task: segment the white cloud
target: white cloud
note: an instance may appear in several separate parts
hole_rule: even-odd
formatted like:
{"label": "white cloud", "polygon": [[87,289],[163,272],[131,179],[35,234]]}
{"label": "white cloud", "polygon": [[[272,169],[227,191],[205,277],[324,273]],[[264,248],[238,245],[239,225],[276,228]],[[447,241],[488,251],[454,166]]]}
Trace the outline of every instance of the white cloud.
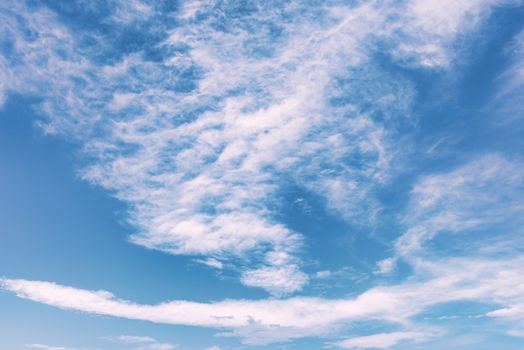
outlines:
{"label": "white cloud", "polygon": [[[34,28],[35,33],[65,32],[67,48],[59,40],[28,43],[19,33],[14,33],[25,59],[20,62],[21,69],[31,72],[30,76],[21,74],[23,86],[29,86],[40,55],[46,54],[45,76],[39,77],[39,83],[57,88],[34,90],[45,95],[43,108],[49,118],[45,130],[70,136],[76,134],[85,145],[86,153],[96,161],[82,173],[82,177],[109,190],[132,207],[130,219],[141,231],[130,240],[143,246],[176,254],[236,256],[264,247],[270,252],[296,253],[302,237],[273,219],[273,196],[278,190],[278,180],[291,177],[302,186],[326,195],[330,208],[349,214],[363,203],[368,186],[366,178],[382,178],[387,166],[383,130],[368,117],[331,109],[324,99],[323,90],[328,87],[330,72],[352,64],[344,55],[353,52],[354,45],[349,42],[345,53],[333,51],[342,37],[358,38],[366,34],[344,22],[325,29],[317,23],[307,31],[316,30],[324,39],[311,42],[301,31],[309,26],[304,22],[290,28],[292,41],[277,48],[273,58],[252,58],[243,45],[253,39],[242,28],[230,33],[209,31],[212,19],[178,28],[166,45],[178,45],[183,42],[190,46],[188,58],[192,66],[206,71],[195,92],[176,94],[171,87],[164,87],[162,82],[173,69],[187,69],[183,67],[146,62],[137,56],[130,56],[114,66],[95,66],[81,58],[68,31],[46,12],[45,24]],[[251,285],[270,286],[260,279],[269,271],[290,276],[298,265],[275,267],[271,265],[245,273],[243,280]],[[340,168],[343,148],[356,155],[361,154],[370,161],[363,175],[348,166]],[[307,279],[301,271],[295,271],[293,285],[270,288],[279,292],[299,290]],[[247,89],[242,96],[228,96],[231,89]],[[60,59],[53,48],[65,50],[69,60]],[[139,85],[140,92],[129,92],[130,81]],[[106,129],[103,136],[90,133],[93,128]],[[181,123],[177,119],[192,113],[189,122]],[[220,101],[214,109],[203,113],[197,111],[215,104]],[[83,81],[81,90],[74,84],[78,76]],[[373,10],[369,6],[358,10],[364,14]],[[17,10],[24,16],[28,11],[21,6]],[[346,125],[347,132],[340,132],[340,125]],[[265,15],[279,17],[278,12]]]}
{"label": "white cloud", "polygon": [[414,332],[394,332],[390,333],[383,333],[366,336],[356,337],[341,341],[334,344],[335,345],[342,348],[353,349],[387,349],[403,341],[417,341],[424,340],[432,336],[430,333]]}
{"label": "white cloud", "polygon": [[[165,343],[160,342],[153,338],[148,336],[121,335],[114,337],[107,337],[103,339],[125,344],[127,349],[132,350],[172,350],[177,348],[178,346],[173,344]],[[54,346],[42,344],[27,344],[24,346],[35,349],[48,350],[98,350],[96,349],[91,349],[75,347],[68,347]]]}
{"label": "white cloud", "polygon": [[[524,164],[516,160],[510,160],[498,154],[487,154],[447,172],[423,176],[412,189],[410,204],[407,209],[404,221],[408,229],[395,241],[396,256],[382,261],[378,265],[379,271],[390,272],[398,257],[404,258],[414,268],[415,276],[419,276],[429,273],[435,276],[449,275],[448,269],[454,268],[450,265],[431,260],[437,256],[452,261],[460,261],[473,276],[478,276],[479,270],[485,268],[489,269],[502,262],[498,259],[520,256],[522,246],[520,235],[524,227],[522,194],[524,190]],[[495,289],[490,291],[485,296],[486,287],[476,283],[469,291],[463,291],[469,298],[482,300],[487,295],[496,303],[500,303],[506,307],[487,313],[488,316],[507,320],[509,324],[523,321],[522,305],[514,293],[520,293],[521,288],[504,294],[505,288],[516,288],[503,285],[516,278],[515,272],[503,271],[496,273],[492,270]],[[440,234],[468,234],[469,238],[461,253],[464,257],[460,259],[450,257],[444,249],[432,248],[428,243]],[[520,329],[511,326],[507,328],[509,334],[519,333]],[[452,278],[458,278],[463,274],[457,273]],[[488,229],[489,235],[480,233]]]}
{"label": "white cloud", "polygon": [[508,67],[494,80],[497,92],[487,104],[488,110],[492,115],[497,115],[497,118],[492,118],[492,123],[497,126],[512,124],[513,128],[521,126],[517,123],[524,117],[524,113],[520,99],[524,91],[524,30],[521,30],[506,47],[504,52],[510,62]]}
{"label": "white cloud", "polygon": [[382,260],[377,263],[378,273],[383,274],[388,274],[392,272],[395,268],[396,263],[396,259],[394,258],[387,258],[383,260]]}
{"label": "white cloud", "polygon": [[25,344],[25,347],[32,348],[32,349],[51,350],[97,350],[95,349],[91,349],[72,347],[53,346],[49,345],[41,344],[34,343],[36,344]]}
{"label": "white cloud", "polygon": [[[57,89],[56,94],[62,94],[65,104],[80,102],[77,107],[81,108],[87,101],[81,101],[78,96],[73,96],[74,90],[71,78],[81,75],[91,67],[88,61],[74,51],[74,39],[66,28],[56,24],[56,19],[53,12],[44,8],[39,8],[32,11],[26,8],[22,2],[18,2],[10,4],[4,3],[0,4],[1,13],[0,35],[12,43],[12,50],[17,55],[11,56],[0,53],[0,103],[5,103],[5,99],[8,93],[15,92],[30,95],[40,95],[51,84]],[[16,15],[20,15],[22,20],[18,20]],[[78,109],[71,106],[77,114]],[[69,94],[67,88],[71,89]]]}
{"label": "white cloud", "polygon": [[202,259],[195,260],[198,262],[213,268],[218,269],[222,269],[224,268],[224,264],[219,260],[212,258],[202,260]]}
{"label": "white cloud", "polygon": [[128,24],[137,21],[147,21],[154,13],[154,8],[150,5],[138,0],[129,0],[125,1],[116,1],[116,9],[111,18],[114,21],[119,22],[123,24]]}
{"label": "white cloud", "polygon": [[[174,254],[200,255],[235,264],[235,256],[250,257],[251,266],[241,273],[243,283],[262,287],[277,295],[299,291],[308,279],[300,269],[300,249],[303,237],[277,220],[278,194],[283,183],[291,183],[324,197],[327,208],[341,217],[359,224],[372,224],[380,209],[372,191],[387,182],[392,171],[391,162],[400,157],[394,128],[409,114],[413,90],[409,82],[388,74],[372,61],[377,43],[387,40],[398,59],[415,57],[423,65],[448,65],[447,48],[461,30],[478,24],[464,22],[465,17],[481,18],[496,1],[450,2],[430,5],[422,1],[407,1],[400,8],[379,2],[348,6],[303,8],[299,1],[290,6],[261,5],[247,18],[232,16],[222,23],[228,30],[217,30],[215,11],[228,15],[227,3],[202,2],[184,5],[180,17],[183,24],[166,30],[170,38],[157,47],[176,53],[159,62],[146,60],[139,52],[123,57],[121,61],[104,64],[90,61],[89,55],[111,45],[98,36],[91,37],[97,42],[96,48],[81,46],[82,40],[70,33],[51,11],[39,7],[29,10],[21,2],[6,9],[6,13],[15,12],[26,21],[16,22],[11,15],[2,15],[0,32],[14,39],[14,49],[20,55],[16,62],[1,58],[2,84],[0,98],[13,91],[40,96],[43,100],[40,111],[47,120],[40,122],[45,131],[63,135],[78,142],[92,163],[81,171],[81,177],[108,190],[130,206],[129,219],[139,232],[130,238],[136,244]],[[139,0],[120,5],[116,18],[124,25],[139,19],[153,18],[153,9]],[[286,267],[257,259],[271,252],[295,256]],[[291,281],[277,285],[268,280],[270,274]],[[268,23],[279,27],[284,34],[275,38]],[[26,37],[27,25],[35,37]],[[373,118],[376,111],[385,118]]]}
{"label": "white cloud", "polygon": [[440,68],[448,66],[462,54],[454,43],[459,38],[463,38],[472,31],[478,28],[494,9],[501,6],[520,4],[520,0],[442,0],[438,1],[414,0],[404,2],[405,6],[402,10],[404,21],[392,25],[398,25],[397,30],[406,36],[405,40],[401,40],[394,54],[399,60],[430,68]]}
{"label": "white cloud", "polygon": [[188,0],[183,2],[180,12],[178,16],[180,19],[187,20],[192,20],[200,13],[209,11],[209,7],[212,7],[213,2],[209,0]]}
{"label": "white cloud", "polygon": [[72,348],[60,347],[52,346],[41,344],[26,344],[25,346],[29,348],[37,349],[50,350],[73,350],[76,348]]}
{"label": "white cloud", "polygon": [[172,350],[178,347],[177,345],[166,343],[160,342],[154,338],[147,336],[124,335],[120,335],[115,337],[110,337],[107,339],[124,344],[128,346],[132,346],[131,350]]}
{"label": "white cloud", "polygon": [[448,315],[446,316],[441,316],[436,319],[441,320],[451,320],[458,319],[461,317],[457,315]]}
{"label": "white cloud", "polygon": [[[505,306],[507,307],[502,308],[486,313],[486,316],[495,318],[504,321],[507,326],[506,333],[512,336],[524,337],[524,327],[522,326],[524,323],[524,303],[517,300],[512,304]],[[508,278],[512,278],[509,275]]]}
{"label": "white cloud", "polygon": [[167,343],[153,342],[155,343],[146,344],[136,348],[135,350],[172,350],[178,348],[178,346],[176,345],[171,344]]}
{"label": "white cloud", "polygon": [[315,277],[321,279],[329,278],[332,274],[332,272],[328,270],[321,270],[323,271],[318,271],[315,273]]}
{"label": "white cloud", "polygon": [[148,343],[155,342],[155,339],[151,337],[145,336],[139,336],[125,335],[121,335],[115,338],[120,342],[127,343]]}
{"label": "white cloud", "polygon": [[61,308],[97,314],[171,324],[199,326],[231,330],[220,334],[241,337],[246,344],[262,344],[315,335],[323,335],[334,332],[343,325],[369,320],[382,321],[403,326],[409,324],[413,317],[435,305],[453,301],[473,301],[481,303],[496,304],[508,308],[521,302],[524,295],[524,262],[521,256],[503,259],[448,258],[435,261],[419,261],[417,266],[418,276],[397,285],[375,287],[353,298],[341,299],[326,299],[310,297],[296,297],[285,299],[247,300],[227,300],[209,303],[200,303],[181,300],[152,305],[138,304],[119,299],[106,291],[92,291],[63,286],[48,282],[19,280],[2,280],[3,289],[11,291],[20,297]]}
{"label": "white cloud", "polygon": [[[82,39],[69,32],[52,11],[36,6],[29,9],[20,2],[0,4],[0,35],[12,38],[16,60],[0,55],[0,105],[12,91],[43,98],[39,111],[45,118],[40,124],[46,132],[60,134],[79,143],[91,163],[80,172],[81,177],[104,188],[129,205],[129,219],[139,231],[130,240],[138,245],[175,254],[196,255],[199,262],[218,268],[240,265],[240,279],[245,285],[260,287],[279,297],[301,290],[310,278],[300,269],[303,237],[278,220],[280,185],[290,183],[320,196],[331,212],[355,223],[371,224],[381,209],[372,194],[388,180],[402,154],[395,130],[409,114],[414,91],[410,82],[386,73],[372,58],[379,48],[400,62],[422,68],[445,68],[453,65],[458,55],[454,44],[480,25],[494,7],[514,2],[488,0],[432,1],[415,0],[394,2],[373,1],[345,6],[304,8],[297,1],[288,6],[260,6],[246,19],[228,16],[227,2],[185,2],[178,16],[180,23],[164,31],[170,37],[157,48],[175,52],[160,61],[147,60],[140,52],[125,56],[117,62],[90,61],[90,54],[112,44],[97,36],[89,37],[97,43],[94,48],[81,46]],[[405,326],[409,319],[431,306],[446,301],[471,300],[500,304],[489,316],[521,321],[522,260],[505,254],[505,260],[491,257],[425,261],[425,244],[443,232],[460,232],[490,225],[521,214],[522,165],[492,154],[450,172],[423,177],[414,189],[405,222],[407,229],[395,244],[396,255],[409,259],[416,271],[412,279],[398,285],[373,288],[356,297],[346,299],[298,298],[257,300],[227,300],[208,304],[180,300],[154,305],[144,305],[122,300],[105,291],[89,291],[40,281],[2,280],[2,287],[28,299],[66,309],[162,323],[212,327],[251,343],[264,343],[332,332],[344,324],[364,320],[381,320]],[[154,8],[139,1],[121,2],[112,19],[124,26],[154,17]],[[403,331],[348,340],[345,345],[397,342],[412,331]],[[381,274],[393,270],[396,256],[378,263]],[[140,346],[166,349],[173,345],[145,340]],[[223,13],[226,30],[217,30],[215,12]],[[283,35],[274,38],[270,25],[276,25]],[[520,65],[515,63],[514,74],[520,78]],[[321,270],[316,278],[329,277]]]}
{"label": "white cloud", "polygon": [[260,287],[265,289],[274,295],[280,296],[300,290],[308,281],[308,276],[299,270],[298,265],[288,264],[290,265],[278,266],[269,266],[251,270],[244,271],[241,278],[242,283],[248,286]]}
{"label": "white cloud", "polygon": [[524,84],[524,30],[517,34],[510,47],[510,53],[513,63],[509,71],[504,74],[511,79],[512,84],[508,85],[510,89],[521,88]]}
{"label": "white cloud", "polygon": [[[524,206],[521,200],[521,194],[524,189],[524,165],[518,162],[508,160],[499,155],[491,154],[472,161],[447,173],[426,176],[419,181],[412,190],[411,203],[405,219],[408,229],[396,242],[397,253],[405,257],[409,257],[420,252],[425,242],[444,232],[456,233],[505,222],[512,218],[518,218],[524,210]],[[523,224],[518,220],[510,220],[515,224]]]}

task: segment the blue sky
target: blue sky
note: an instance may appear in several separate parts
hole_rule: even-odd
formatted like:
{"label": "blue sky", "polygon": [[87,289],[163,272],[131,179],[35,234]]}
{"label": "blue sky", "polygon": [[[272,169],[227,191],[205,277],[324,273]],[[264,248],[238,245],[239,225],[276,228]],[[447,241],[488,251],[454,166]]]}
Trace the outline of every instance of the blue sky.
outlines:
{"label": "blue sky", "polygon": [[524,3],[518,0],[272,1],[120,1],[0,1],[0,343],[4,349],[82,350],[385,349],[524,349],[524,120]]}

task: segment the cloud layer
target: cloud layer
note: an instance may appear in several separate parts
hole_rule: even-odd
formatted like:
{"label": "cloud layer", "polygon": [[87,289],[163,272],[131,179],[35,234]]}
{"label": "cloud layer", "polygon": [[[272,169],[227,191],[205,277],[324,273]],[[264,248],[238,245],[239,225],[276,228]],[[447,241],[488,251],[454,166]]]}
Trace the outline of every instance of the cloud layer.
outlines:
{"label": "cloud layer", "polygon": [[[288,184],[319,194],[328,208],[349,221],[371,223],[380,209],[371,192],[389,179],[392,160],[399,158],[395,128],[408,117],[413,90],[409,83],[387,73],[372,57],[381,50],[402,64],[436,68],[448,66],[453,59],[453,40],[478,26],[493,6],[507,2],[479,1],[444,1],[434,5],[424,1],[370,2],[345,6],[329,2],[317,8],[294,2],[258,4],[239,16],[228,2],[187,2],[178,13],[166,14],[145,2],[119,3],[104,22],[132,30],[141,20],[153,23],[149,39],[156,42],[151,49],[162,52],[161,59],[148,59],[147,52],[131,52],[118,58],[101,54],[109,50],[108,38],[95,31],[71,33],[50,10],[21,3],[3,9],[2,33],[10,41],[12,57],[2,56],[2,96],[11,91],[33,94],[42,98],[43,129],[63,135],[79,143],[92,161],[81,172],[81,177],[111,191],[117,197],[130,205],[129,219],[140,231],[130,239],[137,244],[175,254],[206,255],[218,260],[248,254],[255,265],[240,278],[247,285],[265,288],[276,296],[300,290],[309,280],[299,268],[302,236],[278,220],[278,193]],[[268,289],[267,278],[276,281]],[[214,13],[223,13],[225,18],[217,18]]]}
{"label": "cloud layer", "polygon": [[[316,6],[300,1],[261,2],[239,8],[234,1],[192,1],[168,11],[159,4],[137,1],[113,1],[111,6],[91,5],[82,9],[84,15],[98,14],[97,25],[107,29],[76,28],[54,11],[37,2],[0,3],[0,107],[15,93],[33,97],[41,130],[67,139],[81,150],[79,177],[105,189],[128,206],[127,218],[137,232],[128,239],[137,245],[171,254],[193,256],[196,262],[221,270],[233,268],[241,284],[266,290],[271,298],[258,300],[236,299],[208,302],[177,300],[151,305],[124,300],[106,291],[80,289],[51,282],[0,278],[0,287],[20,297],[64,309],[151,322],[214,328],[219,336],[238,336],[247,344],[265,344],[310,336],[338,337],[328,344],[348,349],[385,348],[426,341],[448,331],[425,323],[419,318],[434,306],[452,302],[480,302],[492,310],[480,316],[492,321],[500,320],[509,335],[522,334],[524,287],[522,250],[524,166],[519,159],[499,152],[479,154],[436,172],[418,174],[407,196],[407,206],[399,215],[399,231],[391,243],[389,257],[378,262],[372,277],[388,278],[404,267],[410,274],[407,279],[383,282],[350,296],[334,298],[292,295],[303,291],[311,280],[331,278],[335,273],[325,270],[310,275],[306,265],[308,244],[306,236],[283,219],[283,208],[295,199],[284,196],[290,188],[318,198],[323,210],[341,221],[373,232],[383,210],[378,193],[392,182],[415,149],[408,131],[419,123],[412,107],[419,91],[410,74],[443,72],[460,65],[469,37],[483,26],[493,10],[522,3],[502,0],[322,2]],[[496,82],[503,82],[493,105],[514,105],[522,89],[523,33],[514,37],[509,66]],[[176,346],[147,337],[119,336],[116,340],[143,349],[170,350]],[[340,331],[364,321],[376,321],[383,329],[374,334],[339,337]],[[36,349],[69,350],[38,344],[27,345]],[[511,109],[513,123],[521,115]],[[132,36],[139,44],[128,44]],[[459,249],[448,242],[460,242]]]}
{"label": "cloud layer", "polygon": [[[493,312],[486,316],[499,317],[521,316],[517,309],[524,294],[522,275],[523,258],[514,257],[509,259],[489,260],[461,258],[445,259],[441,261],[425,262],[418,267],[421,272],[417,280],[392,286],[375,287],[353,298],[345,299],[326,299],[310,297],[296,297],[278,300],[227,300],[211,303],[200,303],[181,300],[152,305],[138,304],[118,298],[106,291],[90,291],[39,281],[17,280],[2,280],[2,288],[12,292],[20,297],[61,308],[97,314],[162,323],[226,329],[222,334],[240,336],[249,344],[262,344],[307,336],[332,334],[338,327],[360,321],[372,320],[395,324],[409,329],[413,317],[438,304],[456,301],[475,301],[493,305]],[[354,344],[350,340],[344,344]]]}

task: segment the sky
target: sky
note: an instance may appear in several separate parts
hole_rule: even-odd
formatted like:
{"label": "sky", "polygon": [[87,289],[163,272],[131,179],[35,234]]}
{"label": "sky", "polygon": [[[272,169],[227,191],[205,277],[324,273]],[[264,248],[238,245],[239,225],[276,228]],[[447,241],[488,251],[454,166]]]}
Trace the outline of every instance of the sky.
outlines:
{"label": "sky", "polygon": [[524,2],[520,0],[281,0],[277,1],[207,0],[0,0],[0,346],[7,350],[96,350],[389,349],[524,350]]}

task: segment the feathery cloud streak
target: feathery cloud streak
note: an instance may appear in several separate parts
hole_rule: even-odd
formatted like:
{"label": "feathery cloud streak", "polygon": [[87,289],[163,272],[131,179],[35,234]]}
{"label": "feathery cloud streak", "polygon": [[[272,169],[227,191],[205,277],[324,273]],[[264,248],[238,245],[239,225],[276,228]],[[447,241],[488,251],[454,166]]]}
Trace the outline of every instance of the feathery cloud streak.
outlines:
{"label": "feathery cloud streak", "polygon": [[[160,60],[149,60],[144,52],[132,52],[118,59],[105,59],[99,54],[111,46],[103,35],[88,31],[72,34],[51,11],[39,6],[30,8],[21,3],[2,9],[2,32],[11,44],[10,55],[1,55],[2,97],[10,90],[42,97],[43,129],[78,141],[91,161],[80,176],[107,189],[130,206],[129,220],[141,231],[131,238],[134,243],[175,254],[206,255],[218,262],[248,253],[254,265],[240,276],[243,284],[265,288],[276,296],[300,290],[309,280],[299,267],[302,236],[279,222],[277,194],[288,183],[323,196],[329,209],[348,220],[363,223],[372,221],[380,209],[371,192],[388,180],[392,160],[400,157],[395,141],[395,125],[405,122],[414,92],[409,82],[384,72],[372,56],[383,49],[395,61],[417,67],[444,68],[453,60],[453,43],[458,34],[474,29],[493,7],[510,1],[477,1],[429,2],[424,1],[374,2],[344,6],[328,3],[315,9],[294,1],[260,4],[239,15],[228,3],[203,2],[187,3],[180,12],[158,20],[163,14],[152,6],[136,2],[120,5],[105,21],[113,25],[132,27],[138,21],[151,21],[153,30],[164,35],[150,37],[163,52]],[[267,280],[282,281],[269,286]]]}
{"label": "feathery cloud streak", "polygon": [[407,231],[397,240],[396,245],[397,252],[402,256],[409,257],[421,250],[424,242],[432,239],[440,233],[456,233],[508,222],[518,226],[510,229],[516,230],[524,223],[517,218],[522,217],[524,206],[520,195],[524,189],[524,167],[521,163],[509,160],[499,155],[493,154],[484,156],[447,173],[426,176],[413,187],[411,202],[405,220],[409,227]]}
{"label": "feathery cloud streak", "polygon": [[408,340],[414,341],[427,338],[432,335],[428,333],[416,332],[393,332],[391,333],[384,333],[352,338],[334,344],[342,348],[353,349],[388,349],[400,342]]}
{"label": "feathery cloud streak", "polygon": [[[220,334],[240,336],[248,344],[261,344],[307,336],[329,334],[343,325],[365,320],[376,320],[408,327],[412,322],[412,318],[434,305],[454,301],[474,301],[503,306],[502,311],[520,303],[524,294],[522,272],[523,262],[521,256],[502,259],[449,258],[438,261],[420,263],[419,269],[420,273],[416,280],[392,286],[375,287],[353,298],[345,299],[327,299],[308,297],[295,297],[287,299],[249,300],[227,300],[211,303],[200,303],[181,300],[152,305],[138,304],[119,299],[109,292],[84,290],[41,281],[15,280],[2,279],[2,288],[12,292],[20,297],[61,308],[97,314],[162,323],[217,328],[231,331]],[[491,316],[504,316],[495,305]]]}

